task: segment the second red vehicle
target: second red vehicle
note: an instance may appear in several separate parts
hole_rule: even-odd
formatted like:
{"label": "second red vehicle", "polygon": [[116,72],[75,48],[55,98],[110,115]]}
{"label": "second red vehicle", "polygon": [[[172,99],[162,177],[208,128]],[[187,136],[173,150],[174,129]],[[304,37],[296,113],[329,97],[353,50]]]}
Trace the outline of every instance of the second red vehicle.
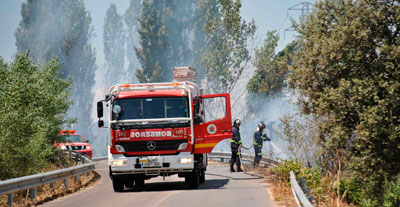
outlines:
{"label": "second red vehicle", "polygon": [[92,148],[88,142],[89,142],[89,140],[85,140],[81,135],[77,134],[75,130],[62,130],[57,137],[57,138],[54,143],[54,147],[62,149],[65,150],[71,150],[82,153],[86,155],[91,158],[92,156]]}

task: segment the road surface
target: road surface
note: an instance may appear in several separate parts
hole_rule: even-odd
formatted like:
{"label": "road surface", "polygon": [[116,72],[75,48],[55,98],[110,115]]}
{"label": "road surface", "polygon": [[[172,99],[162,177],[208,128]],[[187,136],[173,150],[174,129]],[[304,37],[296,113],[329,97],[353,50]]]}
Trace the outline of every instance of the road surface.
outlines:
{"label": "road surface", "polygon": [[122,207],[129,206],[148,207],[152,206],[169,207],[178,207],[182,206],[199,207],[209,207],[220,206],[237,207],[241,206],[256,207],[270,207],[274,206],[273,202],[262,179],[242,173],[230,173],[228,169],[228,165],[219,163],[209,163],[206,174],[206,181],[197,189],[191,189],[184,183],[184,178],[180,178],[176,175],[164,178],[160,177],[154,178],[146,181],[145,188],[139,191],[130,190],[119,193],[115,193],[112,188],[112,183],[108,176],[108,169],[106,161],[99,161],[96,167],[97,172],[101,175],[100,181],[96,184],[88,189],[58,199],[41,205],[44,207],[69,207],[73,206],[96,207],[100,207],[104,206],[111,207]]}

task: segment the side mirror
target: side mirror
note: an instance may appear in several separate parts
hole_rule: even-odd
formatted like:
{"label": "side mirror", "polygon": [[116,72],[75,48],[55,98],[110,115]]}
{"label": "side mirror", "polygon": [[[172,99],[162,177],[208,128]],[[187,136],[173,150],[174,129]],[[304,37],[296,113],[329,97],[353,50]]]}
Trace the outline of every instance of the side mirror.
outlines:
{"label": "side mirror", "polygon": [[86,143],[89,143],[89,140],[86,140]]}
{"label": "side mirror", "polygon": [[104,121],[103,120],[99,120],[98,122],[98,126],[99,128],[104,126]]}
{"label": "side mirror", "polygon": [[103,105],[102,101],[98,101],[100,102],[97,102],[97,112],[98,118],[102,118],[103,116]]}

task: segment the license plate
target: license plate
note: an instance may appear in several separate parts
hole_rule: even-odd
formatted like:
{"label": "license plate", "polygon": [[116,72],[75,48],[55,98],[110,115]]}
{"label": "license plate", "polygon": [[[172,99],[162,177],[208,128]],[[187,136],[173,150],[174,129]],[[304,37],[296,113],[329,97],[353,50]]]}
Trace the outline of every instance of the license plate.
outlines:
{"label": "license plate", "polygon": [[144,158],[140,158],[139,161],[139,165],[140,163],[142,167],[160,167],[161,165],[158,161],[157,157],[148,157]]}

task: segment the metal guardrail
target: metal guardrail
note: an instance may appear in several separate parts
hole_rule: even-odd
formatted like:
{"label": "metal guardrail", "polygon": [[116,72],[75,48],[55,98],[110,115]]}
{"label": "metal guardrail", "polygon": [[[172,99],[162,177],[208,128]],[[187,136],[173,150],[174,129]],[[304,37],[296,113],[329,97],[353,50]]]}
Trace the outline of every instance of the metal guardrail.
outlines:
{"label": "metal guardrail", "polygon": [[[215,159],[221,159],[222,163],[223,162],[226,160],[232,159],[231,158],[231,152],[211,152],[213,153],[208,153],[208,158]],[[253,162],[254,160],[254,156],[245,153],[241,153],[242,161],[249,162]],[[262,163],[272,163],[270,162],[277,163],[272,160],[267,158],[263,158],[259,161]]]}
{"label": "metal guardrail", "polygon": [[79,165],[63,169],[32,175],[0,181],[0,195],[8,194],[8,205],[12,206],[14,194],[13,193],[20,190],[30,189],[30,198],[33,200],[36,196],[36,187],[46,184],[50,183],[52,188],[54,187],[53,182],[60,180],[64,180],[64,184],[68,189],[68,178],[73,177],[76,183],[78,179],[77,176],[83,173],[89,172],[94,170],[96,163],[87,157],[78,153],[71,151],[73,152],[69,152],[71,158],[84,163]]}
{"label": "metal guardrail", "polygon": [[303,191],[300,187],[293,172],[294,171],[290,171],[290,178],[291,188],[297,204],[299,206],[307,207],[311,207],[313,206],[309,200],[306,197]]}

